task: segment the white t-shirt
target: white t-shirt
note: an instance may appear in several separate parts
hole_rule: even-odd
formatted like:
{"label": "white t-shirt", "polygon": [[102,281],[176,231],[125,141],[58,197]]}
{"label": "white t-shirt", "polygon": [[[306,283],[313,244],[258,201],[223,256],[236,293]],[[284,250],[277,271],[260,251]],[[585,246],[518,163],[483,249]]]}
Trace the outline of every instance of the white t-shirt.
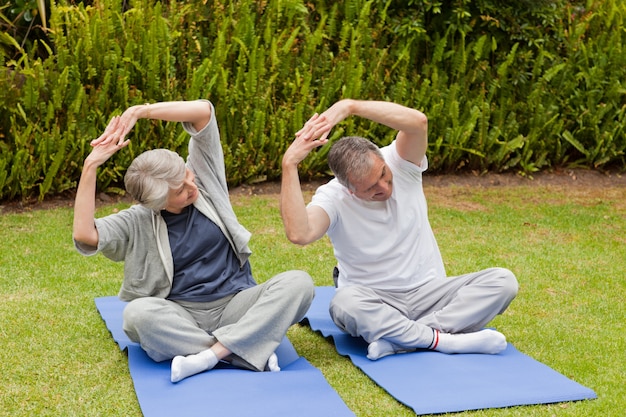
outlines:
{"label": "white t-shirt", "polygon": [[381,149],[385,160],[393,175],[392,195],[388,200],[381,202],[364,201],[356,197],[335,179],[319,187],[309,204],[322,207],[330,218],[330,226],[327,233],[332,243],[340,272],[338,286],[361,285],[382,290],[410,290],[434,278],[446,277],[444,264],[427,216],[427,205],[422,186],[422,172],[427,169],[427,160],[425,156],[420,167],[399,157],[394,143]]}

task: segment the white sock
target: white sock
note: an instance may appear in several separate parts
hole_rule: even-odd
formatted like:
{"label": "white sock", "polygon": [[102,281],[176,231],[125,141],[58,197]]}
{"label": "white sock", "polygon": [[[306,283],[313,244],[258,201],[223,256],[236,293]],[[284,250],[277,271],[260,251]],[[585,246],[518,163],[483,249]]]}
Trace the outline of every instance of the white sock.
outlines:
{"label": "white sock", "polygon": [[171,382],[177,382],[187,377],[213,368],[218,363],[218,359],[211,349],[208,349],[196,354],[185,356],[177,356],[172,360],[171,369]]}
{"label": "white sock", "polygon": [[384,339],[378,339],[368,345],[368,351],[367,358],[371,360],[376,360],[386,356],[394,354],[399,353],[407,352],[408,350],[400,347]]}
{"label": "white sock", "polygon": [[438,341],[432,349],[444,353],[452,354],[457,353],[471,353],[496,354],[506,349],[507,345],[506,339],[504,335],[494,330],[489,329],[485,329],[477,332],[471,333],[450,334],[438,332]]}
{"label": "white sock", "polygon": [[278,364],[278,359],[276,354],[272,352],[272,354],[268,360],[266,367],[266,370],[268,370],[271,372],[279,372],[280,368]]}

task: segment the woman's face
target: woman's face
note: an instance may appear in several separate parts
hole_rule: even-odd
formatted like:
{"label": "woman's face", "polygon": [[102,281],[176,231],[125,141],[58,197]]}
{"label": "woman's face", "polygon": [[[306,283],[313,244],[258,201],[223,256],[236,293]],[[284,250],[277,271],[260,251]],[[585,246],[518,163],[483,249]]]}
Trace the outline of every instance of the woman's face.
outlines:
{"label": "woman's face", "polygon": [[195,176],[192,171],[187,168],[185,178],[181,187],[174,189],[170,189],[168,195],[166,206],[165,208],[168,212],[176,214],[181,212],[186,207],[192,204],[197,200],[199,192],[196,184],[195,183]]}

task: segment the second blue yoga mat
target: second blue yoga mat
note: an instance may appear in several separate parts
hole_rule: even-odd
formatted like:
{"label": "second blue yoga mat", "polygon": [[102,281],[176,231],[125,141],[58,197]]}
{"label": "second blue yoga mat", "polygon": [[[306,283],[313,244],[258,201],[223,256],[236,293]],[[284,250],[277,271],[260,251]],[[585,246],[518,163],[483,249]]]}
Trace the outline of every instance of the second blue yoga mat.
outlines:
{"label": "second blue yoga mat", "polygon": [[318,287],[313,304],[306,316],[312,329],[333,338],[338,353],[349,357],[355,365],[392,396],[419,414],[432,414],[470,410],[593,399],[597,395],[590,389],[583,386],[517,350],[510,343],[505,351],[497,355],[466,354],[452,355],[429,351],[424,351],[388,356],[373,362],[366,358],[367,344],[360,338],[354,338],[340,331],[332,321],[328,312],[328,305],[335,291],[334,287]]}

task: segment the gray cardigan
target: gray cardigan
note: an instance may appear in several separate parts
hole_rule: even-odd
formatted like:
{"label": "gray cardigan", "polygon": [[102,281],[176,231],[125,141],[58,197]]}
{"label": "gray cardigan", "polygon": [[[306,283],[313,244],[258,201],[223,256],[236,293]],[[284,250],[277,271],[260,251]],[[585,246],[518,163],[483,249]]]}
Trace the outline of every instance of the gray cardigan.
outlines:
{"label": "gray cardigan", "polygon": [[[124,279],[118,296],[125,301],[148,296],[164,298],[170,294],[173,276],[173,263],[166,223],[160,214],[140,205],[134,205],[126,210],[95,220],[100,239],[97,248],[74,241],[76,249],[82,254],[89,256],[100,252],[112,261],[124,261]],[[226,179],[223,152],[214,108],[211,103],[211,120],[204,129],[197,133],[190,123],[183,123],[183,128],[191,135],[187,165],[196,175],[196,182],[200,191],[195,207],[219,226],[231,244],[242,266],[247,262],[251,252],[248,246],[251,234],[238,221],[230,203]]]}

